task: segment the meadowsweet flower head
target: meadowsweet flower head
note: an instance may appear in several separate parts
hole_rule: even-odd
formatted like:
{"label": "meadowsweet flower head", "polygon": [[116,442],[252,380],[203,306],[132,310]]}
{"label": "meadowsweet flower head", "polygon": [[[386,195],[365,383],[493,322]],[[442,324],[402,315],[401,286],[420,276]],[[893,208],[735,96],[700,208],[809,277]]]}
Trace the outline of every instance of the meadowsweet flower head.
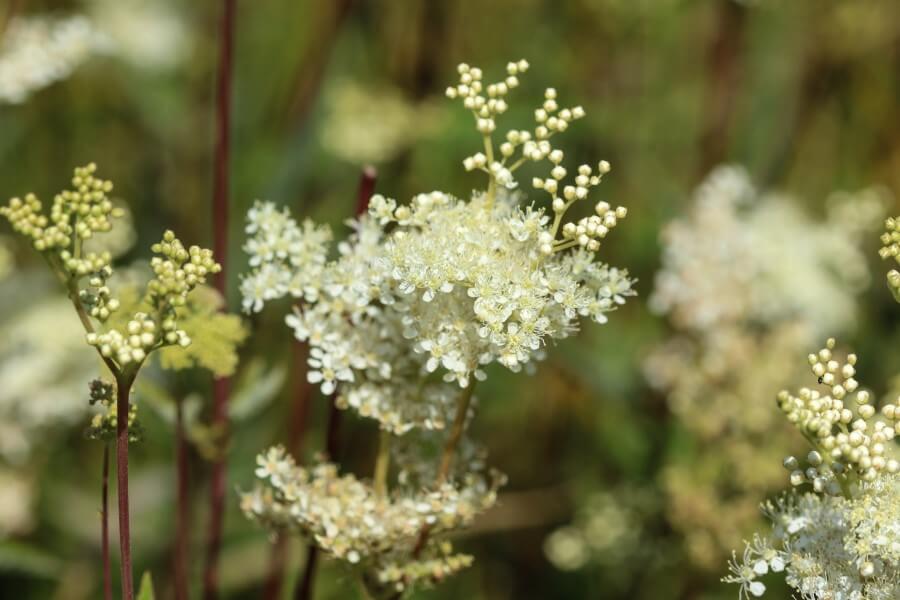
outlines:
{"label": "meadowsweet flower head", "polygon": [[781,392],[777,399],[788,420],[802,432],[812,446],[803,461],[789,455],[783,462],[794,490],[775,501],[764,504],[764,513],[773,526],[771,537],[756,536],[746,547],[742,560],[733,560],[727,581],[740,584],[742,595],[761,596],[766,588],[758,579],[769,571],[784,571],[787,583],[805,598],[847,597],[887,599],[896,597],[900,589],[900,453],[893,441],[900,428],[896,404],[886,403],[878,416],[870,397],[855,378],[857,359],[853,353],[842,360],[835,355],[835,341],[831,338],[822,349],[807,358],[817,386],[802,389],[797,393]]}
{"label": "meadowsweet flower head", "polygon": [[[547,89],[534,132],[511,130],[497,149],[492,140],[497,118],[507,110],[506,96],[529,66],[523,61],[509,64],[504,81],[484,86],[480,69],[461,64],[459,84],[447,91],[472,113],[485,150],[463,160],[463,168],[487,173],[488,188],[464,199],[439,190],[418,194],[406,205],[382,194],[371,197],[367,213],[350,221],[351,234],[330,252],[330,232],[307,221],[301,228],[288,212],[269,203],[257,203],[247,216],[247,250],[252,271],[241,281],[245,310],[253,313],[275,298],[290,296],[299,303],[285,321],[297,338],[310,344],[308,378],[341,407],[377,421],[380,427],[379,465],[392,455],[397,465],[394,489],[386,493],[386,469],[376,474],[374,485],[339,471],[333,463],[321,463],[309,470],[295,466],[280,450],[267,452],[257,474],[265,483],[242,499],[246,514],[270,527],[301,531],[332,556],[362,568],[364,585],[402,592],[418,581],[435,581],[470,564],[470,557],[454,555],[438,536],[467,525],[476,513],[491,507],[503,478],[483,468],[484,456],[463,434],[478,402],[472,391],[494,362],[517,373],[545,357],[547,345],[576,333],[585,319],[604,324],[608,314],[634,294],[629,273],[596,260],[601,241],[626,215],[626,209],[598,202],[591,217],[564,223],[567,208],[584,199],[609,169],[607,162],[579,167],[571,185],[567,185],[562,152],[548,141],[585,113],[581,108],[559,109],[554,89]],[[523,163],[547,160],[551,173],[536,186],[551,195],[549,207],[526,201],[512,175]],[[437,441],[441,462],[422,460]]]}

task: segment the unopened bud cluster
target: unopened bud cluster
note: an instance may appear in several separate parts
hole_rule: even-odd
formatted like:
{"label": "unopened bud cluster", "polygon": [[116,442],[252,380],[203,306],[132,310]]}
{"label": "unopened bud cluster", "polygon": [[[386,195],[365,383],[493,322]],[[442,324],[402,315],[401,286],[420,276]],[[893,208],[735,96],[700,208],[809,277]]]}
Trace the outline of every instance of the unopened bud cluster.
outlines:
{"label": "unopened bud cluster", "polygon": [[447,88],[446,95],[451,98],[461,98],[464,107],[474,114],[477,129],[484,137],[484,150],[464,159],[463,164],[467,171],[480,170],[488,174],[491,184],[487,193],[491,201],[495,185],[509,190],[518,187],[513,174],[523,163],[547,160],[552,164],[549,176],[533,178],[533,187],[550,193],[552,210],[557,217],[549,233],[542,241],[541,250],[545,255],[577,245],[591,251],[599,250],[600,241],[619,219],[624,218],[626,211],[622,206],[612,211],[604,201],[596,205],[597,216],[566,224],[561,240],[556,239],[563,215],[576,201],[587,199],[590,188],[599,184],[603,175],[610,171],[610,164],[606,161],[599,162],[595,171],[589,164],[583,164],[578,169],[573,184],[563,184],[567,171],[562,164],[564,152],[552,146],[550,139],[554,134],[565,131],[570,123],[585,116],[582,106],[563,108],[558,104],[556,88],[546,88],[542,105],[534,111],[535,126],[533,131],[513,129],[506,132],[503,142],[495,149],[491,135],[496,130],[496,117],[507,110],[506,94],[519,84],[518,76],[529,68],[526,60],[507,64],[507,76],[503,81],[483,86],[481,69],[461,63],[458,68],[460,79],[457,85]]}
{"label": "unopened bud cluster", "polygon": [[[94,415],[86,432],[88,438],[103,441],[109,441],[115,439],[117,431],[117,415],[116,390],[114,384],[101,379],[95,379],[89,383],[89,403],[93,406],[99,406],[101,411]],[[129,428],[129,441],[134,442],[140,438],[140,432],[137,422],[137,405],[129,402],[128,424]]]}
{"label": "unopened bud cluster", "polygon": [[[892,258],[898,263],[900,263],[900,217],[890,218],[885,220],[885,231],[881,237],[882,248],[878,251],[882,259]],[[900,271],[893,269],[888,272],[886,277],[889,288],[896,299],[900,303]]]}
{"label": "unopened bud cluster", "polygon": [[[857,357],[851,353],[844,362],[834,356],[835,340],[829,339],[824,348],[809,356],[808,361],[818,383],[828,388],[825,394],[806,387],[796,395],[782,391],[778,396],[779,406],[812,444],[804,465],[792,455],[784,460],[794,490],[773,502],[764,504],[764,513],[773,524],[772,538],[757,536],[746,547],[741,561],[735,557],[730,564],[730,574],[723,581],[740,584],[743,597],[762,596],[767,588],[760,578],[770,572],[785,572],[787,584],[805,598],[896,598],[900,592],[900,479],[897,446],[894,439],[900,429],[900,410],[895,403],[884,404],[878,417],[867,391],[861,389],[855,377]],[[796,487],[811,483],[812,491],[801,492]]]}
{"label": "unopened bud cluster", "polygon": [[123,330],[111,329],[103,333],[88,333],[86,337],[88,344],[97,347],[103,357],[113,358],[121,367],[132,363],[140,364],[151,351],[164,346],[177,345],[187,347],[192,343],[187,333],[177,327],[177,308],[185,306],[187,294],[198,285],[205,283],[208,274],[220,272],[221,267],[213,260],[212,251],[193,246],[187,250],[171,231],[166,231],[161,242],[153,245],[151,250],[160,255],[150,260],[155,276],[147,283],[146,301],[154,309],[152,313],[137,312]]}
{"label": "unopened bud cluster", "polygon": [[16,231],[31,239],[35,248],[45,254],[51,266],[66,286],[70,296],[85,323],[87,344],[95,346],[111,367],[123,368],[127,365],[142,363],[149,352],[167,345],[188,346],[191,339],[177,327],[177,309],[185,305],[187,294],[197,286],[204,283],[209,274],[219,272],[221,268],[214,260],[211,251],[194,246],[186,249],[171,231],[166,231],[161,242],[153,245],[152,250],[158,255],[150,262],[155,276],[147,283],[145,302],[151,310],[134,314],[123,330],[113,328],[98,332],[86,321],[89,317],[103,323],[120,307],[120,301],[113,297],[107,283],[113,273],[110,252],[84,252],[84,243],[96,234],[109,232],[113,226],[113,219],[123,216],[123,211],[114,207],[107,194],[113,190],[113,184],[96,176],[96,164],[75,168],[71,189],[62,192],[54,198],[49,217],[43,213],[41,202],[32,194],[27,195],[24,201],[14,197],[1,211]]}
{"label": "unopened bud cluster", "polygon": [[817,492],[841,493],[841,483],[850,484],[857,478],[871,482],[883,472],[894,474],[900,471],[900,463],[892,455],[894,437],[900,430],[895,404],[887,404],[882,411],[885,420],[878,419],[868,391],[859,389],[859,383],[855,378],[857,357],[853,354],[848,355],[845,362],[837,360],[833,352],[835,340],[830,338],[823,349],[807,358],[811,369],[820,384],[828,388],[827,393],[804,387],[795,395],[785,391],[779,393],[778,402],[788,419],[804,432],[813,442],[815,447],[807,456],[808,468],[801,470],[798,462],[793,456],[785,460],[785,467],[791,470],[791,484],[811,483]]}

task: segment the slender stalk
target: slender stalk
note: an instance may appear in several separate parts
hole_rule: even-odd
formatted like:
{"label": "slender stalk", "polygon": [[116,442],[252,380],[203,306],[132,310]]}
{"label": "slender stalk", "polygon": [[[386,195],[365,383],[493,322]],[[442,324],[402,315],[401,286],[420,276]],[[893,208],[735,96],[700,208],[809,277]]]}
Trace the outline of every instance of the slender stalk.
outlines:
{"label": "slender stalk", "polygon": [[[318,555],[318,550],[314,543],[309,543],[303,569],[294,592],[294,600],[310,600],[312,593]],[[330,399],[326,433],[326,453],[330,461],[335,462],[338,458],[341,412],[337,407],[335,402],[336,398],[333,394]],[[367,211],[370,199],[374,191],[377,175],[375,168],[371,166],[365,166],[360,177],[357,194],[356,215],[361,216]]]}
{"label": "slender stalk", "polygon": [[307,547],[307,553],[304,564],[303,573],[295,589],[294,600],[310,600],[312,596],[313,583],[318,560],[318,547],[311,543]]}
{"label": "slender stalk", "polygon": [[450,431],[442,453],[441,460],[435,483],[439,486],[443,484],[447,481],[454,458],[465,427],[465,422],[469,409],[475,386],[475,382],[471,381],[469,386],[463,389],[457,402],[456,412],[453,424]]}
{"label": "slender stalk", "polygon": [[[475,381],[471,381],[467,388],[463,389],[458,399],[454,421],[443,449],[436,478],[436,486],[439,487],[447,481],[465,426],[466,419],[475,387]],[[422,527],[419,537],[413,550],[413,557],[418,558],[425,547],[430,533],[430,528],[427,524]]]}
{"label": "slender stalk", "polygon": [[122,600],[133,600],[133,591],[132,568],[130,538],[130,515],[128,479],[129,411],[129,397],[135,374],[121,373],[116,376],[117,386],[117,396],[116,400],[117,414],[116,441],[117,471],[117,486],[119,537],[121,560],[121,576]]}
{"label": "slender stalk", "polygon": [[176,600],[188,600],[189,595],[188,580],[188,568],[189,506],[190,501],[188,447],[184,426],[183,415],[183,405],[182,401],[176,401],[176,475],[177,497],[175,543],[174,553],[174,591]]}
{"label": "slender stalk", "polygon": [[[216,136],[213,196],[214,253],[222,268],[215,279],[216,287],[227,304],[227,249],[229,221],[229,188],[231,104],[235,18],[236,7],[235,0],[224,0],[219,32],[219,55],[216,104]],[[224,455],[218,457],[213,465],[210,487],[210,518],[203,583],[203,599],[208,600],[218,598],[218,565],[225,514],[226,462]],[[221,430],[224,437],[227,433],[227,407],[230,390],[230,379],[222,378],[213,381],[213,424]]]}
{"label": "slender stalk", "polygon": [[380,429],[379,434],[379,438],[378,451],[375,464],[374,473],[374,487],[376,494],[383,496],[387,495],[388,488],[387,481],[390,464],[390,450],[392,437],[390,432],[384,429]]}
{"label": "slender stalk", "polygon": [[724,1],[717,3],[716,30],[707,50],[708,86],[706,97],[705,121],[702,126],[699,142],[699,176],[704,177],[710,169],[727,158],[729,137],[738,98],[741,90],[742,53],[747,22],[747,7],[737,2]]}
{"label": "slender stalk", "polygon": [[109,443],[104,443],[102,470],[101,497],[101,549],[103,568],[103,580],[104,600],[112,600],[112,586],[111,567],[109,547],[109,522],[108,493],[109,465]]}

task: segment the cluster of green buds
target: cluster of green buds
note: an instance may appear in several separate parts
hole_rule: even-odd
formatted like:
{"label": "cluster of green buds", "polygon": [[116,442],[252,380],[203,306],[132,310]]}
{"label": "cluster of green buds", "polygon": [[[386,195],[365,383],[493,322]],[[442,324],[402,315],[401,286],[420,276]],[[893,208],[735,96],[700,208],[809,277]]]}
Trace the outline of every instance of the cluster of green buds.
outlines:
{"label": "cluster of green buds", "polygon": [[[879,255],[884,259],[892,258],[898,263],[900,263],[900,217],[896,217],[886,219],[885,224],[885,231],[881,237],[882,247],[879,251]],[[900,271],[893,269],[887,273],[887,280],[888,286],[896,300],[900,303]]]}
{"label": "cluster of green buds", "polygon": [[[16,231],[32,239],[35,248],[41,252],[54,249],[77,248],[81,241],[91,238],[94,233],[109,231],[112,227],[112,218],[122,216],[121,209],[115,209],[107,194],[113,190],[112,183],[95,177],[96,165],[92,163],[84,167],[76,168],[71,182],[74,189],[64,191],[54,197],[49,219],[42,212],[42,204],[34,194],[28,194],[24,201],[14,197],[7,207],[0,208],[0,213],[8,219]],[[84,275],[92,271],[95,266],[93,260],[82,265],[81,257],[70,251],[63,263],[70,273]]]}
{"label": "cluster of green buds", "polygon": [[165,231],[162,241],[152,246],[153,252],[159,255],[150,260],[155,276],[147,283],[145,299],[153,311],[136,313],[123,330],[111,329],[103,333],[88,333],[86,339],[88,344],[97,347],[102,356],[115,360],[121,368],[133,363],[140,364],[151,351],[167,346],[178,345],[185,348],[191,344],[190,338],[184,330],[178,328],[178,318],[177,309],[185,305],[187,296],[195,287],[206,282],[207,275],[219,272],[222,268],[213,258],[212,251],[193,246],[187,250],[171,231]]}
{"label": "cluster of green buds", "polygon": [[177,308],[185,306],[187,295],[210,274],[219,272],[222,268],[214,261],[212,251],[193,246],[187,250],[171,231],[166,231],[161,241],[151,248],[157,255],[150,263],[155,275],[147,284],[144,302],[150,309],[135,313],[122,330],[112,328],[96,332],[88,318],[104,323],[120,306],[119,300],[113,297],[107,283],[113,272],[110,252],[84,252],[83,243],[98,233],[110,232],[114,219],[123,216],[123,211],[114,207],[108,195],[113,189],[112,183],[96,177],[96,165],[92,163],[75,169],[71,188],[55,196],[49,217],[42,212],[42,203],[31,193],[23,200],[14,197],[6,207],[0,208],[0,213],[8,219],[14,229],[32,240],[34,247],[42,253],[65,286],[85,326],[87,344],[94,346],[114,371],[141,364],[151,351],[171,345],[189,346],[192,340],[178,326]]}
{"label": "cluster of green buds", "polygon": [[895,447],[891,442],[900,431],[900,411],[891,403],[882,408],[882,418],[878,418],[869,391],[859,389],[859,384],[855,378],[857,357],[853,354],[848,355],[845,362],[836,359],[833,352],[835,341],[832,337],[818,353],[809,355],[810,367],[819,384],[828,387],[826,394],[810,388],[801,388],[796,396],[784,390],[777,395],[778,404],[789,420],[801,430],[814,447],[807,457],[808,468],[802,469],[798,460],[792,456],[785,458],[784,465],[791,472],[790,481],[795,486],[811,483],[815,491],[833,494],[846,493],[857,480],[873,481],[882,474],[894,474],[900,472],[900,462],[895,455]]}
{"label": "cluster of green buds", "polygon": [[[110,441],[116,438],[117,416],[116,391],[115,385],[102,379],[95,379],[89,383],[89,402],[91,406],[98,406],[102,410],[94,415],[86,432],[87,438],[103,441]],[[134,442],[140,440],[140,431],[137,421],[137,406],[133,403],[129,403],[128,423],[129,427],[129,441]]]}
{"label": "cluster of green buds", "polygon": [[111,182],[95,177],[96,165],[92,163],[86,166],[76,168],[71,182],[72,188],[54,196],[49,218],[44,214],[41,201],[33,194],[28,194],[24,200],[13,198],[6,207],[0,207],[0,214],[8,219],[14,230],[31,239],[35,249],[43,253],[52,266],[66,280],[90,277],[88,288],[79,292],[80,299],[91,316],[103,322],[118,308],[120,302],[111,296],[106,283],[111,274],[111,255],[107,252],[83,252],[83,243],[98,233],[110,232],[114,218],[123,217],[123,210],[115,207],[107,194],[114,188]]}

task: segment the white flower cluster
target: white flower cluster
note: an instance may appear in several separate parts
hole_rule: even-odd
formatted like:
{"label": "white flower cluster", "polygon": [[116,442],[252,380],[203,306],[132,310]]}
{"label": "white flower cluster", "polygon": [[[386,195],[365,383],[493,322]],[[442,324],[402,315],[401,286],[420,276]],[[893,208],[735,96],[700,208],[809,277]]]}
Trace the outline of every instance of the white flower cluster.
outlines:
{"label": "white flower cluster", "polygon": [[848,224],[845,219],[847,212],[878,217],[883,199],[876,194],[864,193],[844,199],[833,207],[827,220],[822,225],[812,222],[785,198],[774,195],[760,195],[753,186],[746,172],[739,167],[719,167],[698,187],[690,217],[670,223],[663,233],[663,269],[658,273],[650,303],[654,311],[669,315],[676,327],[696,331],[708,331],[737,321],[763,323],[799,317],[815,326],[815,332],[842,330],[852,323],[856,293],[869,282],[865,257],[859,248],[859,235],[868,227],[868,223]]}
{"label": "white flower cluster", "polygon": [[[491,138],[496,116],[507,110],[504,97],[528,64],[511,62],[505,82],[485,87],[488,98],[481,96],[480,70],[463,65],[455,92],[474,113],[485,144],[484,162],[477,154],[463,163],[490,173],[488,189],[466,201],[438,191],[416,195],[408,206],[379,195],[371,197],[368,212],[349,222],[353,232],[328,261],[329,230],[305,223],[302,230],[287,212],[267,203],[257,203],[248,216],[246,248],[252,269],[242,282],[245,311],[254,312],[278,297],[291,296],[301,301],[285,321],[310,348],[308,378],[340,406],[377,420],[381,429],[374,484],[365,483],[325,462],[311,471],[299,469],[277,448],[261,458],[263,487],[244,497],[245,512],[271,527],[288,527],[307,533],[330,554],[351,563],[365,563],[363,582],[401,592],[424,575],[432,582],[467,565],[469,557],[452,557],[434,536],[461,527],[492,504],[503,478],[485,472],[482,453],[468,444],[463,434],[474,410],[473,388],[494,362],[518,372],[544,356],[547,344],[574,334],[585,317],[602,324],[609,313],[634,293],[628,273],[595,260],[600,240],[625,216],[625,209],[597,203],[594,216],[563,225],[563,213],[609,170],[607,164],[581,167],[572,187],[557,185],[565,176],[561,153],[546,140],[584,112],[579,109],[557,109],[554,91],[548,90],[535,133],[510,132],[495,161]],[[555,166],[539,187],[551,193],[555,218],[533,205],[520,206],[506,161],[519,146],[528,155],[517,161],[549,159]],[[387,493],[391,456],[397,454],[396,488]],[[442,446],[439,461],[424,460],[435,441]],[[391,438],[404,435],[391,452]],[[426,435],[432,430],[444,430],[446,435]]]}
{"label": "white flower cluster", "polygon": [[10,22],[0,45],[0,103],[21,104],[33,93],[67,77],[93,54],[107,49],[107,38],[96,29],[88,19],[82,16],[63,18],[37,17],[17,17]]}
{"label": "white flower cluster", "polygon": [[305,220],[301,229],[286,208],[279,210],[273,203],[257,201],[248,212],[245,232],[250,236],[243,249],[251,257],[249,261],[253,271],[241,279],[241,289],[244,311],[258,313],[266,302],[288,295],[313,301],[317,298],[323,271],[327,256],[327,244],[331,239],[331,231],[326,227],[316,227],[311,220]]}
{"label": "white flower cluster", "polygon": [[666,394],[668,405],[695,440],[697,452],[669,461],[664,478],[669,520],[685,537],[685,546],[693,562],[717,570],[723,554],[730,551],[759,521],[758,500],[781,486],[782,474],[776,463],[782,452],[799,444],[794,431],[769,405],[755,400],[793,382],[802,372],[792,359],[827,331],[847,331],[854,326],[858,295],[868,282],[865,256],[860,249],[865,231],[873,231],[883,214],[885,199],[877,188],[829,196],[827,219],[817,222],[807,218],[783,197],[758,193],[743,168],[719,167],[699,186],[687,216],[670,223],[663,234],[663,267],[656,280],[650,307],[666,316],[675,333],[648,356],[643,367],[650,383]]}
{"label": "white flower cluster", "polygon": [[834,341],[830,339],[824,348],[809,357],[810,368],[826,392],[803,388],[796,396],[782,391],[777,399],[788,419],[803,432],[813,446],[804,470],[795,456],[786,457],[784,464],[795,487],[811,485],[811,490],[803,492],[796,489],[775,502],[766,503],[764,513],[774,526],[771,539],[756,536],[746,547],[742,560],[733,559],[726,581],[739,584],[742,596],[762,596],[767,588],[760,578],[769,572],[784,572],[786,581],[801,597],[818,600],[828,598],[887,600],[900,596],[900,481],[897,446],[892,442],[900,429],[900,412],[895,404],[884,404],[880,419],[865,392],[854,378],[856,357],[852,354],[842,363],[833,356]]}
{"label": "white flower cluster", "polygon": [[[389,573],[397,568],[396,559],[412,552],[418,543],[423,527],[427,527],[433,533],[458,529],[470,523],[475,516],[495,504],[500,478],[468,478],[465,485],[458,489],[449,483],[430,491],[425,490],[418,492],[396,491],[390,496],[376,492],[372,486],[351,475],[339,475],[337,465],[323,461],[308,470],[298,466],[282,447],[274,447],[257,457],[256,475],[266,486],[242,495],[242,508],[249,517],[268,526],[300,531],[313,537],[317,545],[332,555],[353,564],[363,564],[378,571],[385,570],[383,583],[398,583]],[[439,544],[433,543],[427,554],[423,555],[426,561],[443,554]]]}
{"label": "white flower cluster", "polygon": [[[441,369],[444,381],[468,386],[471,377],[484,378],[484,366],[496,361],[516,371],[534,359],[541,359],[547,340],[563,338],[576,331],[581,316],[605,323],[607,314],[633,293],[627,272],[595,261],[592,253],[584,249],[545,256],[539,248],[548,220],[539,209],[516,207],[514,197],[502,194],[490,207],[482,193],[468,203],[439,192],[418,195],[408,207],[377,195],[371,199],[370,214],[352,223],[355,231],[348,242],[339,245],[339,259],[324,264],[326,231],[307,224],[304,234],[284,213],[267,204],[258,204],[247,228],[253,236],[246,247],[256,268],[243,282],[245,308],[255,310],[271,299],[288,293],[305,301],[287,320],[299,339],[311,342],[310,377],[328,395],[340,387],[342,402],[399,433],[414,423],[431,428],[441,428],[444,407],[455,395],[450,387],[424,381],[428,374]],[[268,215],[277,226],[263,226],[260,215]],[[284,232],[289,243],[280,242],[274,231]],[[411,414],[397,420],[405,405]]]}

